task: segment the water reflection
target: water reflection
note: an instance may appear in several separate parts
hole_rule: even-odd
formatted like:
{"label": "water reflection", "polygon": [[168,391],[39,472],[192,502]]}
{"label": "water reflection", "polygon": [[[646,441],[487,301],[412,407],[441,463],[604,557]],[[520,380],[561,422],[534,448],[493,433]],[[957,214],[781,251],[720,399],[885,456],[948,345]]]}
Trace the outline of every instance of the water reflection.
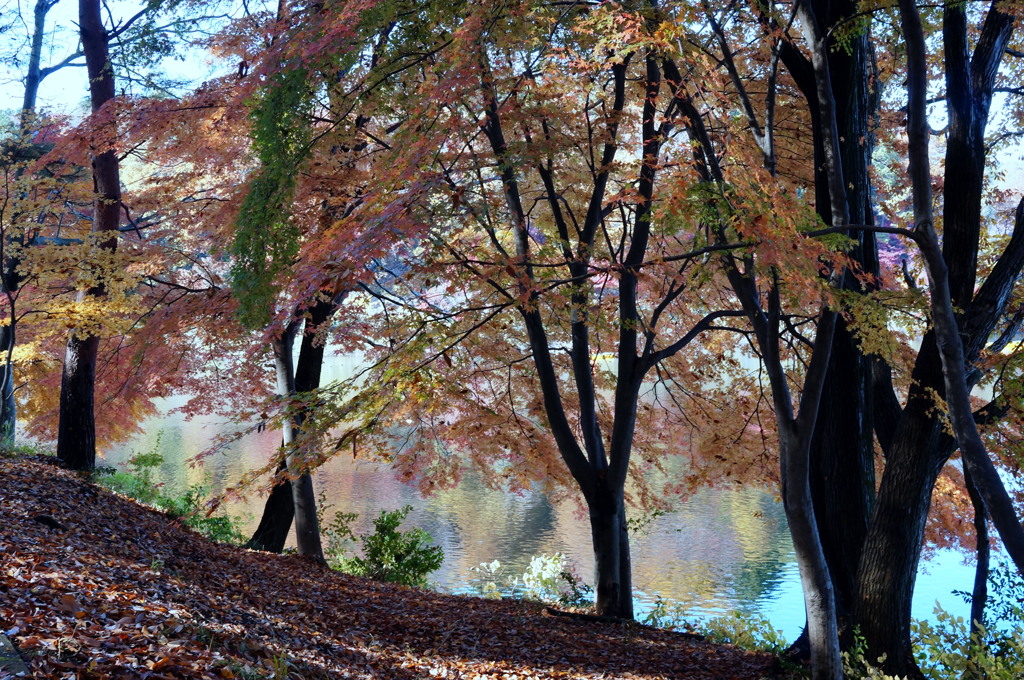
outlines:
{"label": "water reflection", "polygon": [[[751,488],[701,490],[675,511],[654,519],[631,543],[640,618],[658,599],[677,605],[695,619],[736,610],[764,613],[792,641],[803,623],[802,598],[782,507],[769,493]],[[473,592],[482,577],[470,568],[498,559],[510,574],[523,572],[534,554],[563,552],[587,581],[593,569],[587,521],[572,502],[550,503],[541,492],[510,494],[487,489],[478,478],[468,473],[459,487],[426,498],[378,465],[343,455],[332,460],[314,475],[318,491],[334,510],[360,513],[352,528],[358,533],[372,531],[372,520],[382,510],[412,505],[407,523],[425,529],[445,551],[444,565],[432,578],[437,587],[451,592]],[[181,402],[168,399],[160,416],[145,422],[141,436],[105,455],[106,464],[124,465],[133,452],[158,451],[165,459],[155,476],[169,491],[180,492],[195,483],[206,483],[214,493],[236,484],[245,472],[264,465],[279,442],[279,433],[265,432],[248,436],[207,460],[202,467],[189,466],[187,460],[207,447],[223,426],[214,418],[196,418],[188,422],[169,411]],[[920,579],[914,616],[929,617],[936,597],[958,615],[965,605],[948,595],[952,589],[968,589],[973,572],[947,553]],[[250,533],[258,522],[264,499],[254,496],[228,506],[229,513],[242,516]]]}

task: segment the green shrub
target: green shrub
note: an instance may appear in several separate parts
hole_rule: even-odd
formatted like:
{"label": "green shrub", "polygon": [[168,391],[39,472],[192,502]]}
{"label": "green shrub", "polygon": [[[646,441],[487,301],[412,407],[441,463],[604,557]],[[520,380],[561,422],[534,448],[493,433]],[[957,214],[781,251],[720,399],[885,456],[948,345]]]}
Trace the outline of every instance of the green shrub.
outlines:
{"label": "green shrub", "polygon": [[169,516],[179,521],[185,526],[217,542],[241,545],[247,540],[240,528],[239,518],[223,515],[207,515],[208,490],[204,485],[196,484],[191,486],[180,496],[161,495],[156,501],[155,505],[166,512]]}
{"label": "green shrub", "polygon": [[764,651],[780,655],[789,646],[781,631],[773,627],[768,619],[757,613],[744,613],[736,610],[728,614],[710,619],[693,627],[694,631],[705,636],[711,642],[731,644],[745,650]]}
{"label": "green shrub", "polygon": [[671,630],[676,629],[681,627],[690,628],[684,621],[685,612],[683,606],[679,603],[670,603],[663,598],[658,596],[651,608],[640,621],[643,624]]}
{"label": "green shrub", "polygon": [[0,446],[0,457],[9,458],[19,458],[41,456],[55,457],[56,453],[52,448],[47,448],[40,444],[22,442],[24,443],[19,443],[9,444],[5,446]]}
{"label": "green shrub", "polygon": [[325,532],[328,537],[328,559],[332,567],[341,571],[382,581],[417,587],[427,587],[426,576],[441,567],[444,557],[442,548],[430,544],[431,536],[418,527],[403,532],[398,528],[411,510],[411,505],[397,510],[383,511],[374,521],[374,532],[360,537],[363,556],[345,556],[344,543],[356,539],[348,524],[358,515],[347,513],[338,513],[334,521]]}
{"label": "green shrub", "polygon": [[847,680],[905,680],[894,676],[887,675],[879,668],[885,659],[885,654],[874,660],[869,661],[865,638],[860,634],[859,629],[855,629],[853,635],[853,644],[849,650],[842,652],[842,658],[844,673]]}

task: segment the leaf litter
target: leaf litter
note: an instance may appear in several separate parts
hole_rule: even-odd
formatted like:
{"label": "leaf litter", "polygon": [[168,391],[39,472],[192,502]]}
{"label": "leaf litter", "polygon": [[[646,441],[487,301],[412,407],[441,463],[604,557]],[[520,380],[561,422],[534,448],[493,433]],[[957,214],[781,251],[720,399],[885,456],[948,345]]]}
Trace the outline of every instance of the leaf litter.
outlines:
{"label": "leaf litter", "polygon": [[538,604],[443,594],[382,583],[334,572],[297,556],[269,554],[211,542],[158,512],[111,493],[43,459],[0,459],[0,623],[36,677],[83,680],[104,678],[205,679],[427,678],[524,680],[531,679],[628,679],[756,680],[774,675],[775,658],[636,624],[615,624],[546,616]]}

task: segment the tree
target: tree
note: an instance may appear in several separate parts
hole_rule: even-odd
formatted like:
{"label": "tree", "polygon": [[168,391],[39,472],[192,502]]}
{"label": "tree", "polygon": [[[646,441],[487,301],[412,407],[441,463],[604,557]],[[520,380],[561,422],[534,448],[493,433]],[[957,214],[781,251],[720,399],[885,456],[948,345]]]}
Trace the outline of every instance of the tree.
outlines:
{"label": "tree", "polygon": [[[214,16],[190,16],[187,22],[173,18],[164,23],[156,21],[168,9],[174,10],[181,3],[147,3],[144,7],[105,32],[107,64],[105,74],[116,66],[128,76],[123,81],[122,94],[141,83],[145,89],[166,90],[166,79],[148,76],[145,70],[170,52],[178,38],[219,18]],[[55,34],[48,27],[47,17],[60,0],[39,0],[34,6],[32,30],[26,39],[28,58],[23,64],[14,53],[6,60],[24,71],[25,90],[20,117],[23,138],[49,136],[52,142],[60,127],[52,122],[41,123],[35,111],[39,87],[47,77],[64,68],[87,65],[86,48],[77,43],[62,58],[51,64],[43,66],[47,35],[52,42]],[[78,237],[61,237],[59,226],[54,237],[39,228],[47,222],[40,215],[35,226],[4,232],[16,240],[7,242],[4,263],[7,296],[10,308],[10,323],[4,327],[0,343],[8,360],[13,355],[16,323],[23,315],[14,309],[16,286],[24,280],[25,272],[14,271],[17,266],[32,268],[32,259],[55,260],[48,253],[37,259],[30,251],[41,245],[76,245],[66,254],[68,259],[82,254],[82,240]],[[83,126],[96,125],[85,134],[92,138],[82,142],[88,146],[113,147],[118,143],[113,132],[124,119],[116,120],[123,114],[109,105],[103,114],[96,112]],[[81,268],[93,270],[85,280],[72,283],[99,293],[104,284],[89,279],[109,264],[112,241],[108,241],[94,253],[84,255]],[[79,338],[69,341],[69,357],[95,366],[96,361],[89,358],[91,341],[83,340],[91,334],[90,325],[104,325],[102,321],[90,318],[79,325]],[[81,431],[85,440],[91,438],[83,421],[89,399],[85,396],[88,368],[82,368],[71,381],[80,383],[78,396],[71,400],[79,402],[78,414],[69,421],[72,430]],[[13,365],[8,361],[3,365],[7,388],[0,416],[12,436],[15,415]],[[45,182],[45,175],[79,153],[63,143],[55,154],[43,160],[50,165],[30,169],[37,181]],[[109,175],[104,183],[97,181],[97,186],[110,183],[110,160],[97,153],[88,163],[104,170],[99,175]],[[123,211],[135,234],[142,238],[142,223],[132,218],[127,206],[120,203],[112,213]],[[83,450],[72,454],[78,461],[70,464],[89,466],[90,454]],[[94,296],[87,295],[76,315],[84,319],[81,312]],[[72,206],[60,192],[52,200]],[[107,366],[117,362],[106,356],[103,362]],[[109,206],[110,197],[96,205]],[[113,86],[103,85],[104,91],[113,92]],[[89,245],[94,245],[98,237],[92,237]],[[66,175],[72,177],[76,174],[71,169]],[[31,235],[27,241],[21,231]],[[89,81],[95,90],[97,81]],[[28,310],[32,315],[40,310]],[[98,51],[93,57],[102,58]]]}
{"label": "tree", "polygon": [[[14,252],[25,246],[23,237],[14,234],[14,229],[5,229],[5,239],[2,266],[2,288],[7,300],[10,312],[5,324],[0,329],[0,366],[0,440],[7,445],[13,444],[17,417],[15,394],[13,353],[15,348],[18,316],[15,303],[21,276],[17,270],[18,259]],[[32,31],[28,38],[29,56],[25,65],[24,94],[19,116],[19,129],[15,137],[17,147],[24,147],[25,156],[33,155],[29,150],[30,139],[36,131],[36,106],[38,91],[43,80],[69,63],[67,59],[59,63],[43,67],[42,56],[47,16],[60,0],[38,0],[34,5]]]}
{"label": "tree", "polygon": [[[894,539],[884,545],[870,540],[864,545],[857,537],[864,537],[870,488],[865,482],[870,479],[863,452],[863,436],[847,436],[839,447],[849,446],[849,452],[833,458],[847,461],[847,474],[835,475],[841,482],[821,480],[817,484],[831,483],[834,491],[820,495],[815,501],[815,510],[825,509],[827,513],[837,497],[835,491],[844,492],[856,501],[850,506],[862,508],[860,512],[851,513],[853,531],[844,531],[842,522],[824,526],[822,534],[832,536],[832,542],[848,555],[864,555],[856,586],[851,588],[850,571],[842,566],[842,559],[831,558],[845,576],[842,580],[847,607],[852,606],[855,617],[852,622],[870,630],[868,637],[874,653],[888,653],[888,667],[895,672],[905,673],[909,667],[909,616],[910,594],[920,548],[929,499],[936,475],[952,449],[949,437],[944,438],[946,449],[929,479],[918,478],[918,482],[911,482],[897,471],[908,459],[894,460],[893,443],[913,449],[918,461],[937,453],[941,447],[923,437],[921,429],[904,439],[910,429],[899,435],[892,423],[901,421],[909,423],[920,417],[922,427],[939,427],[934,395],[943,393],[942,377],[934,371],[938,355],[933,354],[926,337],[925,346],[918,358],[918,367],[924,367],[932,356],[932,380],[937,378],[940,384],[914,393],[923,386],[918,381],[911,387],[908,408],[900,409],[889,372],[879,365],[873,391],[878,396],[873,403],[859,394],[863,389],[850,391],[854,398],[843,401],[849,418],[862,423],[875,423],[879,440],[889,455],[872,527],[876,537],[887,532],[913,532],[914,537],[903,533],[898,541]],[[803,43],[810,52],[810,58],[804,57],[798,49],[800,42],[787,35],[770,11],[763,11],[760,23],[771,30],[764,40],[772,45],[781,31],[783,38],[777,52],[808,101],[815,141],[817,204],[833,208],[822,212],[822,220],[833,229],[843,229],[844,222],[835,219],[843,210],[836,210],[836,195],[858,209],[862,217],[850,231],[852,235],[888,230],[871,226],[872,191],[864,168],[871,159],[866,134],[854,135],[858,124],[863,125],[867,105],[857,99],[857,86],[846,89],[846,95],[822,94],[822,85],[832,79],[825,70],[831,60],[833,69],[842,66],[842,61],[829,54],[834,52],[810,35]],[[1004,15],[990,13],[978,40],[973,80],[967,79],[977,91],[967,98],[974,110],[970,115],[973,129],[950,127],[951,148],[964,147],[957,134],[971,139],[972,157],[984,156],[984,121],[988,115],[987,107],[998,74],[995,65],[1002,56],[1005,43],[999,48],[998,43],[1007,39],[1009,26]],[[972,177],[956,181],[956,186],[976,187],[959,193],[945,206],[952,216],[966,212],[960,207],[966,203],[975,206],[966,211],[967,219],[951,220],[946,224],[947,234],[963,234],[955,239],[947,236],[945,257],[962,262],[961,271],[976,271],[979,248],[979,217],[984,163],[963,164],[956,153],[947,162],[948,177],[967,172]],[[1006,306],[1012,285],[1019,272],[1014,238],[1008,246],[977,295],[978,305],[972,323],[977,323],[978,335],[969,334],[975,344],[972,356],[976,356],[992,333]],[[719,62],[723,71],[728,71],[734,86],[733,97],[739,97],[738,109],[745,112],[750,138],[764,151],[764,140],[771,139],[769,106],[768,130],[764,130],[754,115],[735,65],[736,61],[716,20],[711,17],[712,30],[718,33],[722,57]],[[839,165],[829,158],[827,140],[830,128],[846,130],[848,134],[839,136],[840,143],[832,154],[833,159],[842,158],[845,172],[847,159],[854,169],[856,182],[840,182],[828,181],[836,176],[830,169]],[[856,55],[858,42],[867,35],[862,28],[853,30],[853,48],[845,35],[844,23],[848,23],[840,12],[829,31],[840,44],[840,50],[848,49]],[[807,35],[809,26],[821,35],[825,25],[814,15],[817,10],[836,11],[835,7],[826,8],[802,5],[799,12],[802,29]],[[876,269],[877,258],[872,241],[861,238],[855,254],[862,263],[862,272],[869,274]],[[693,137],[704,142],[706,159],[726,154],[717,152],[710,136],[703,137],[699,129],[694,129]],[[869,300],[873,284],[861,274],[860,289],[869,295],[860,298]],[[1006,407],[990,407],[979,413],[978,418],[990,417]],[[854,362],[859,351],[855,344],[845,355]],[[870,335],[870,330],[852,327],[862,340]],[[903,521],[908,502],[915,508],[909,521]],[[892,559],[897,556],[899,560],[912,559],[912,564],[904,562],[894,570]],[[777,166],[767,153],[765,167],[771,170]],[[839,112],[846,112],[846,127],[839,125]],[[854,368],[850,364],[835,364],[831,370]],[[854,374],[854,385],[864,385],[865,379]],[[1012,512],[1004,499],[1005,516],[1012,518]],[[920,411],[910,407],[914,399],[919,399]],[[708,161],[702,167],[713,170],[717,164]],[[871,607],[865,606],[865,593],[870,593]],[[896,582],[911,586],[899,589],[891,587]],[[893,612],[901,618],[902,623],[894,625]],[[922,498],[923,504],[911,503],[910,498]],[[855,306],[846,313],[854,320]],[[813,358],[818,352],[820,343],[815,342]],[[826,473],[835,468],[823,467],[818,470]],[[915,370],[917,380],[926,374]],[[772,357],[765,351],[764,358],[768,363]],[[960,64],[967,53],[961,49]],[[855,299],[845,295],[847,305]],[[1014,520],[1006,529],[1014,531]],[[855,83],[856,77],[842,82]],[[844,298],[838,298],[833,304],[843,302]],[[812,370],[809,366],[807,376],[811,378]],[[974,381],[981,371],[974,371]],[[859,591],[861,600],[853,599]],[[958,69],[955,63],[947,68]],[[842,141],[845,136],[845,152]]]}
{"label": "tree", "polygon": [[[972,58],[968,56],[966,8],[954,5],[943,11],[943,34],[946,50],[942,66],[946,77],[947,107],[951,121],[948,134],[945,184],[958,190],[944,194],[944,236],[941,255],[936,249],[939,241],[929,231],[933,223],[927,157],[927,131],[922,94],[928,71],[924,52],[925,30],[912,6],[901,5],[900,16],[908,49],[909,152],[913,185],[914,227],[929,274],[933,330],[926,334],[913,371],[913,382],[891,438],[873,520],[867,536],[859,575],[860,593],[855,612],[873,654],[886,654],[886,668],[899,674],[910,671],[909,624],[910,597],[932,488],[939,471],[955,447],[933,407],[937,394],[949,405],[951,422],[958,439],[970,429],[964,419],[970,418],[968,392],[973,380],[954,369],[976,362],[1002,317],[1022,264],[1020,249],[1024,242],[1012,238],[983,284],[975,291],[981,235],[981,210],[986,151],[985,130],[992,93],[1013,27],[1013,19],[993,5],[985,16]],[[964,348],[960,354],[950,336],[958,326],[964,333]],[[952,303],[965,310],[959,321],[950,316]],[[951,297],[943,302],[944,280],[948,281]],[[962,451],[977,464],[982,456]],[[976,448],[979,440],[968,437]]]}
{"label": "tree", "polygon": [[[80,470],[91,470],[95,465],[94,389],[99,337],[92,334],[72,331],[68,339],[61,386],[61,407],[57,451],[58,458],[65,467]],[[111,64],[107,30],[103,25],[100,0],[79,0],[79,20],[82,48],[87,64],[92,115],[96,116],[116,96],[115,79]],[[96,246],[110,253],[116,251],[121,209],[121,193],[119,163],[115,150],[107,147],[93,154],[92,171],[96,197],[93,206],[92,232],[97,235]],[[103,295],[103,288],[101,284],[80,292],[79,300]]]}
{"label": "tree", "polygon": [[[330,108],[307,116],[328,121],[321,130],[314,121],[302,166],[327,171],[331,148],[355,148],[347,135],[369,141],[363,168],[374,180],[356,183],[355,200],[296,255],[304,271],[330,272],[353,251],[373,265],[354,277],[387,340],[369,347],[373,362],[361,385],[320,390],[315,411],[303,427],[307,448],[325,439],[328,426],[347,423],[332,447],[402,439],[395,462],[404,473],[451,484],[458,463],[448,449],[453,443],[503,478],[523,484],[539,477],[575,485],[589,510],[596,559],[598,611],[612,616],[633,616],[625,506],[637,425],[658,418],[648,400],[674,400],[672,420],[681,423],[694,396],[678,390],[676,373],[694,370],[682,354],[697,336],[740,311],[717,308],[702,275],[705,254],[688,252],[694,238],[686,214],[698,200],[661,161],[682,113],[664,84],[657,54],[664,40],[640,13],[616,8],[559,10],[537,4],[510,12],[495,4],[432,8],[425,18],[407,14],[394,2],[362,17],[390,37],[378,61],[325,65],[323,55],[305,57],[306,93],[327,89]],[[641,427],[643,464],[658,465],[658,451],[679,435]],[[288,39],[343,30],[340,18],[320,14]],[[314,182],[297,181],[288,204],[303,206]],[[620,20],[631,28],[605,45],[599,30]],[[382,425],[402,421],[415,423],[408,437]],[[656,207],[657,187],[664,187],[664,209]],[[527,462],[512,470],[501,459]],[[634,76],[647,84],[642,88],[628,84]],[[598,357],[615,356],[611,367]]]}

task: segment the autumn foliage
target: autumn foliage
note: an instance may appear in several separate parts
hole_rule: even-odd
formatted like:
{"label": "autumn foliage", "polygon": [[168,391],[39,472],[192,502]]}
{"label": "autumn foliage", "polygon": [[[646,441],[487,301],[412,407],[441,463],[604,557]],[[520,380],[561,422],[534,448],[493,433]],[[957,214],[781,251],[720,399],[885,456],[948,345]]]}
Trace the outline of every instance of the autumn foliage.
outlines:
{"label": "autumn foliage", "polygon": [[[185,93],[124,91],[79,121],[45,116],[11,129],[2,158],[4,200],[0,213],[5,263],[17,261],[21,286],[8,286],[2,314],[19,328],[15,352],[22,422],[34,437],[53,437],[63,345],[68,335],[102,337],[95,404],[101,443],[126,437],[165,395],[188,394],[185,413],[222,412],[249,430],[271,426],[286,431],[280,455],[236,484],[233,494],[298,480],[337,452],[382,460],[425,492],[456,484],[470,465],[497,488],[534,488],[576,499],[592,524],[600,613],[631,617],[627,508],[660,509],[706,484],[734,480],[773,485],[785,501],[809,593],[814,570],[821,587],[808,601],[827,600],[829,578],[840,586],[829,621],[864,619],[870,644],[908,645],[909,598],[883,623],[870,571],[901,555],[889,593],[911,591],[926,521],[930,543],[980,549],[993,496],[974,493],[955,452],[965,446],[969,469],[990,458],[1006,472],[1020,472],[1024,214],[991,159],[1020,139],[1023,120],[1019,3],[934,8],[847,2],[711,6],[707,3],[412,2],[405,0],[288,3],[215,19],[216,31],[188,48],[208,53],[221,73]],[[95,204],[89,162],[113,151],[125,175],[116,252],[88,230]],[[297,388],[290,344],[298,337],[358,360],[353,377]],[[888,647],[891,668],[904,672],[904,648]],[[945,146],[945,162],[928,167],[929,144]],[[1007,502],[997,522],[1010,529],[1019,513]],[[684,458],[685,473],[667,476],[672,456]],[[827,467],[841,458],[858,468],[848,475]],[[856,509],[838,500],[844,491],[857,497]],[[891,519],[908,505],[912,519]]]}

